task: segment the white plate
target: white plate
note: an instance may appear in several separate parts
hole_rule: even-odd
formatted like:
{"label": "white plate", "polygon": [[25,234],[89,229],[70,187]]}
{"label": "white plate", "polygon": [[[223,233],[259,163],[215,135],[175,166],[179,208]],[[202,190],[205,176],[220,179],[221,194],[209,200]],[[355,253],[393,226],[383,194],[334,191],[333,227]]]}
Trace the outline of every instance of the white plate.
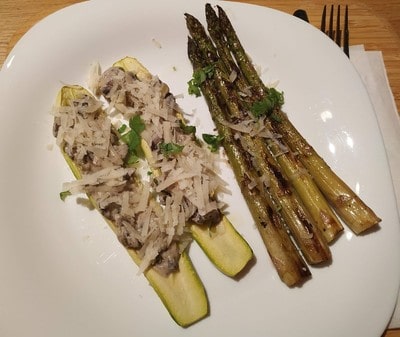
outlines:
{"label": "white plate", "polygon": [[200,1],[120,1],[92,1],[69,7],[46,18],[27,33],[16,46],[7,59],[0,75],[1,212],[0,259],[0,336],[40,337],[135,336],[286,336],[380,336],[388,321],[394,306],[400,277],[400,239],[398,218],[385,154],[374,113],[365,90],[349,61],[339,49],[316,29],[288,15],[270,9],[236,3],[222,2],[249,54],[262,70],[266,83],[278,81],[286,97],[285,109],[295,124],[330,164],[383,219],[379,230],[356,238],[348,229],[332,247],[334,263],[324,268],[312,268],[313,278],[300,288],[288,289],[278,278],[234,181],[230,217],[254,249],[257,261],[242,279],[232,280],[219,273],[194,244],[190,253],[208,292],[212,315],[186,330],[174,323],[144,277],[136,275],[137,269],[100,216],[78,205],[72,198],[64,203],[58,197],[62,183],[73,178],[54,143],[51,131],[52,118],[49,112],[61,83],[86,84],[86,76],[91,62],[98,61],[105,67],[125,55],[135,56],[170,86],[173,93],[186,95],[178,101],[187,112],[195,111],[195,119],[201,120],[200,132],[213,130],[206,106],[201,98],[187,97],[187,83],[191,76],[191,66],[186,56],[186,30],[183,13],[188,12],[204,21],[204,3]]}

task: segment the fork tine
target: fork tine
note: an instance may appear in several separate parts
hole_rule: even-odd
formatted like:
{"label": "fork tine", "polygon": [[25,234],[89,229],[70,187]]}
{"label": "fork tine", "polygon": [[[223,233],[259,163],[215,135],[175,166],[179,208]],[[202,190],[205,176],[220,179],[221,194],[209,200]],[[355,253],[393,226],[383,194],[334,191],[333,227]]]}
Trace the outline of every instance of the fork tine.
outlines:
{"label": "fork tine", "polygon": [[345,15],[344,32],[344,43],[343,41],[344,47],[344,51],[347,56],[350,57],[349,54],[349,36],[348,19],[348,6],[346,5],[345,11]]}
{"label": "fork tine", "polygon": [[348,9],[348,5],[346,5],[345,10],[344,23],[344,27],[341,31],[341,10],[340,5],[337,6],[336,21],[335,30],[334,27],[334,5],[332,4],[330,9],[329,18],[329,26],[327,31],[326,28],[326,19],[327,5],[324,5],[321,20],[321,31],[323,32],[331,39],[340,47],[342,43],[342,35],[343,37],[343,50],[345,54],[349,57],[349,34]]}
{"label": "fork tine", "polygon": [[322,14],[320,30],[324,33],[326,33],[326,4],[323,9],[323,13]]}
{"label": "fork tine", "polygon": [[331,5],[330,15],[329,22],[329,26],[328,35],[333,41],[334,37],[333,22],[333,17],[334,7],[335,6]]}
{"label": "fork tine", "polygon": [[340,15],[340,5],[338,5],[337,12],[336,29],[335,37],[335,41],[338,46],[341,46],[341,38]]}

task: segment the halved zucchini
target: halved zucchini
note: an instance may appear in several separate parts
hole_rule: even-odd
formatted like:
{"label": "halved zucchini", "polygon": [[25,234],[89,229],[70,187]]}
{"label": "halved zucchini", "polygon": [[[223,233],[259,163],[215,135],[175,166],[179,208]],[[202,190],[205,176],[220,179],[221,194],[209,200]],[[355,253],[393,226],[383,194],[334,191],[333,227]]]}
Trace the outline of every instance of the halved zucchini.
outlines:
{"label": "halved zucchini", "polygon": [[[191,231],[195,240],[203,250],[214,265],[222,272],[228,276],[232,277],[236,275],[246,266],[253,256],[252,250],[246,241],[235,229],[229,220],[224,215],[221,222],[213,229],[203,225],[191,224]],[[148,70],[136,59],[131,57],[125,57],[112,65],[132,73],[140,80],[148,78],[152,76]],[[141,145],[144,153],[149,163],[152,162],[152,153],[148,144],[143,139]],[[183,117],[179,114],[179,118],[183,121]]]}
{"label": "halved zucchini", "polygon": [[[203,285],[186,252],[181,255],[179,262],[179,271],[171,273],[167,276],[162,275],[152,268],[148,269],[143,273],[158,295],[173,319],[181,326],[186,327],[205,317],[208,313],[208,299]],[[65,86],[59,91],[56,102],[56,106],[65,106],[69,104],[70,100],[85,95],[91,95],[86,89],[80,86]],[[67,155],[63,149],[61,149],[64,157],[75,177],[79,180],[82,176],[80,170],[71,157]],[[137,253],[132,249],[127,249],[129,254],[136,264],[140,265],[140,259]],[[107,219],[105,219],[115,233],[116,229],[115,224]],[[96,209],[98,209],[96,202],[89,194],[88,197]]]}
{"label": "halved zucchini", "polygon": [[191,228],[191,232],[194,239],[217,268],[226,275],[233,277],[243,270],[244,268],[252,258],[253,254],[251,249],[247,242],[243,238],[236,230],[226,216],[224,216],[221,221],[221,222],[214,226],[210,227],[192,224]]}

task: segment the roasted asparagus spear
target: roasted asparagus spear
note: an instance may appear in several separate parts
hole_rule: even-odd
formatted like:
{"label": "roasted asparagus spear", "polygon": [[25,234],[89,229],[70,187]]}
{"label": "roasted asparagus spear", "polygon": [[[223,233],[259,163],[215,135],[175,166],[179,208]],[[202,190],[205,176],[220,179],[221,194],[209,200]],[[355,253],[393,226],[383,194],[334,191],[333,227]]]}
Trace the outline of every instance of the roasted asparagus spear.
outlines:
{"label": "roasted asparagus spear", "polygon": [[[293,152],[297,154],[297,157],[307,169],[312,176],[315,182],[326,198],[345,223],[357,234],[362,232],[378,224],[381,220],[352,190],[343,180],[334,173],[330,167],[298,131],[290,121],[285,113],[278,109],[274,112],[277,118],[271,119],[271,125],[276,132],[282,135],[283,139]],[[262,97],[268,94],[269,90],[261,80],[245,51],[228,17],[222,8],[218,5],[218,10],[220,25],[230,49],[249,84]]]}
{"label": "roasted asparagus spear", "polygon": [[[299,254],[296,248],[291,240],[281,219],[274,210],[269,197],[262,188],[256,186],[250,187],[251,183],[259,179],[252,167],[251,160],[235,138],[232,129],[225,125],[224,110],[227,108],[220,103],[216,89],[210,81],[206,81],[201,84],[201,89],[207,101],[212,117],[221,136],[223,136],[223,145],[233,169],[235,175],[259,231],[280,277],[287,285],[291,286],[302,283],[310,274],[309,270]],[[204,62],[201,57],[199,50],[195,42],[189,37],[188,44],[188,54],[195,70],[204,67]]]}
{"label": "roasted asparagus spear", "polygon": [[[252,169],[265,179],[268,179],[268,186],[264,186],[269,196],[269,203],[271,207],[275,208],[282,217],[307,261],[311,264],[321,263],[330,260],[331,256],[327,243],[295,192],[284,176],[280,173],[275,159],[272,155],[267,147],[266,140],[259,137],[254,137],[247,133],[236,133],[240,140],[239,144],[242,148],[242,152],[251,157]],[[226,65],[219,59],[216,51],[211,41],[206,34],[202,25],[197,19],[186,13],[186,19],[188,28],[192,36],[195,37],[201,55],[203,67],[209,64],[213,64],[214,68],[213,81],[215,88],[219,93],[219,98],[227,108],[228,114],[225,118],[225,124],[229,124],[233,126],[246,119],[246,117],[241,109],[240,105],[241,97],[228,79],[229,74],[220,70],[228,68],[230,64],[234,67],[233,62]],[[241,79],[237,76],[237,80]]]}
{"label": "roasted asparagus spear", "polygon": [[[306,207],[329,242],[336,238],[343,228],[339,220],[331,209],[312,178],[302,164],[291,151],[287,151],[282,156],[278,156],[277,160],[283,172],[293,185]],[[222,38],[232,42],[223,44],[228,47],[233,53],[221,52],[227,58],[233,54],[240,70],[237,77],[244,77],[248,86],[252,88],[253,99],[247,99],[253,106],[242,111],[248,112],[253,107],[260,102],[264,102],[266,95],[268,100],[269,98],[264,91],[260,89],[262,82],[246,54],[238,39],[231,25],[228,18],[220,6],[218,10],[223,12],[218,20],[211,6],[207,6],[207,12],[208,28],[210,32],[219,30],[219,35],[213,34],[215,38]],[[279,139],[275,138],[275,142],[268,141],[268,145],[273,155],[276,156],[284,149],[290,149],[284,138]],[[281,134],[274,129],[272,123],[280,119],[274,115],[266,123],[273,134]],[[272,94],[275,94],[275,90],[271,89]],[[239,80],[236,85],[242,85]],[[229,27],[229,34],[226,31]],[[254,71],[250,72],[251,67]]]}

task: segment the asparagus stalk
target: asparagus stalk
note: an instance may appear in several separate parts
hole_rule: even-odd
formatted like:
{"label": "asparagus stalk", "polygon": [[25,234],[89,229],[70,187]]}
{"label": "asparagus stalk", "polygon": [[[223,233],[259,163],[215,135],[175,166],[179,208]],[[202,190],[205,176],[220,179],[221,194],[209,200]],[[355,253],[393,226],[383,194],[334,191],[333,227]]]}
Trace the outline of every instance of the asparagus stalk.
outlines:
{"label": "asparagus stalk", "polygon": [[[309,264],[315,264],[329,261],[331,258],[330,250],[324,237],[305,208],[300,200],[298,200],[297,195],[290,184],[280,172],[275,160],[268,149],[264,140],[259,137],[253,137],[245,133],[240,135],[240,142],[243,148],[243,151],[247,151],[252,158],[252,165],[258,174],[267,178],[268,186],[264,186],[271,197],[270,206],[277,209],[293,236],[295,241]],[[214,74],[214,79],[217,88],[229,111],[230,116],[236,119],[242,119],[243,115],[236,101],[238,98],[234,91],[229,90],[228,86],[221,73],[220,69],[216,66]],[[225,117],[227,122],[233,121]]]}
{"label": "asparagus stalk", "polygon": [[[289,148],[276,139],[266,139],[268,148],[274,161],[278,162],[285,177],[292,185],[313,219],[316,225],[325,237],[326,241],[331,242],[343,229],[342,225],[309,175],[301,163],[283,149]],[[187,25],[190,32],[193,37],[197,42],[202,51],[202,55],[210,62],[217,62],[221,69],[234,69],[233,60],[224,46],[217,51],[207,36],[201,23],[194,17],[186,15]],[[207,12],[208,28],[211,36],[214,36],[216,45],[223,46],[227,44],[223,40],[223,36],[219,27],[219,21],[215,21],[217,17],[210,6],[206,7]],[[246,80],[239,71],[235,80],[238,86],[243,86]],[[231,102],[235,100],[230,93],[227,100]],[[270,121],[266,120],[267,128],[272,129]],[[239,87],[239,91],[244,91],[246,88]],[[216,58],[219,52],[220,59]],[[249,104],[244,101],[240,104]],[[255,95],[259,97],[259,92]],[[221,59],[223,63],[221,66]]]}
{"label": "asparagus stalk", "polygon": [[275,139],[273,140],[267,140],[268,146],[272,154],[276,159],[284,175],[290,182],[298,194],[317,225],[324,235],[325,239],[329,242],[331,242],[339,235],[343,228],[339,220],[316,185],[313,179],[305,168],[301,164],[291,153],[282,151],[282,145],[279,144],[279,140]]}
{"label": "asparagus stalk", "polygon": [[[209,65],[215,62],[224,61],[219,63],[224,72],[229,75],[234,73],[238,74],[234,82],[236,87],[243,92],[247,92],[251,91],[252,87],[248,85],[244,77],[240,73],[241,71],[232,57],[230,51],[222,34],[220,29],[217,28],[209,30],[212,41],[208,36],[202,24],[193,16],[186,13],[185,16],[188,29],[192,37],[201,49],[204,58],[208,59]],[[212,13],[215,16],[210,23],[209,27],[214,24],[219,25],[219,20],[211,6],[212,5],[206,4],[206,11],[211,17]],[[257,94],[252,92],[250,96]],[[213,41],[216,45],[214,47]]]}
{"label": "asparagus stalk", "polygon": [[[255,152],[261,154],[257,156],[258,170],[266,174],[268,170],[272,170],[270,177],[271,190],[282,209],[282,213],[284,218],[295,238],[298,245],[309,263],[317,263],[319,257],[320,262],[330,258],[329,248],[320,237],[320,232],[317,228],[313,232],[315,242],[311,243],[304,240],[305,235],[303,231],[306,227],[311,228],[315,227],[314,222],[308,213],[301,201],[282,175],[276,176],[279,172],[276,161],[272,158],[271,153],[267,150],[263,141],[258,138],[247,139],[247,143],[253,143],[252,147],[259,148]],[[223,35],[220,27],[218,18],[210,4],[206,4],[206,15],[208,31],[215,45],[219,55],[227,72],[225,76],[233,72],[237,73],[234,83],[240,92],[248,91],[240,69],[237,66],[231,54]],[[225,94],[225,98],[229,104],[231,114],[236,118],[245,118],[243,110],[240,110],[237,100],[232,99],[233,93]],[[223,77],[216,70],[216,76],[220,85],[220,91],[222,94],[233,86],[226,85]],[[323,250],[313,256],[307,254],[317,253],[313,251],[317,246]],[[282,180],[285,187],[286,192],[282,192]],[[223,90],[221,86],[225,86],[228,89]],[[299,225],[299,221],[303,222],[303,226]],[[257,95],[253,92],[251,96]],[[242,106],[248,104],[246,101]]]}
{"label": "asparagus stalk", "polygon": [[317,185],[330,203],[337,213],[350,228],[357,234],[361,233],[378,224],[381,220],[374,212],[329,166],[324,160],[297,130],[287,117],[282,111],[277,111],[281,123],[273,123],[276,130],[283,135],[290,148],[296,153],[298,158],[312,175]]}
{"label": "asparagus stalk", "polygon": [[[252,169],[250,161],[248,156],[238,144],[231,129],[225,125],[223,116],[225,107],[218,100],[218,95],[209,81],[202,82],[201,89],[205,97],[215,124],[218,130],[219,134],[223,136],[223,145],[232,166],[235,175],[259,231],[269,254],[281,279],[289,286],[300,284],[311,275],[310,271],[295,247],[280,219],[269,205],[268,196],[257,188],[249,188],[250,181],[257,180],[257,177]],[[204,67],[201,55],[195,42],[189,37],[188,44],[188,54],[195,70]]]}
{"label": "asparagus stalk", "polygon": [[[276,112],[278,116],[276,120],[271,122],[273,129],[281,135],[292,151],[299,154],[297,158],[311,174],[316,184],[337,213],[349,227],[357,234],[361,233],[378,224],[381,220],[374,212],[374,211],[365,204],[340,177],[335,174],[326,162],[322,159],[308,142],[301,135],[283,112],[279,110]],[[268,90],[258,75],[252,63],[249,59],[228,17],[222,8],[218,5],[218,11],[220,22],[220,26],[223,30],[227,41],[242,72],[251,86],[261,95],[265,94]]]}
{"label": "asparagus stalk", "polygon": [[[248,151],[252,156],[252,164],[255,170],[260,176],[264,176],[268,181],[268,186],[266,189],[270,196],[269,203],[270,207],[277,209],[290,231],[308,263],[315,264],[327,261],[331,259],[330,251],[326,241],[319,230],[315,225],[311,217],[307,212],[287,181],[279,172],[274,160],[265,145],[264,141],[258,138],[254,138],[247,134],[242,134],[240,144],[244,144],[242,151]],[[243,119],[243,114],[238,106],[240,100],[236,91],[230,89],[229,83],[225,79],[228,74],[224,74],[220,68],[226,69],[235,67],[234,63],[229,63],[225,68],[223,63],[217,59],[213,44],[206,34],[202,25],[194,17],[187,15],[188,28],[199,42],[199,48],[204,60],[203,65],[209,64],[215,61],[214,76],[214,81],[216,88],[220,93],[219,97],[223,99],[231,115],[236,119]],[[229,118],[225,115],[225,119],[229,122]],[[221,48],[224,44],[220,43]]]}
{"label": "asparagus stalk", "polygon": [[[239,68],[245,76],[250,85],[255,89],[262,98],[264,95],[264,89],[265,87],[257,72],[255,70],[253,65],[250,61],[240,41],[237,36],[235,31],[228,17],[223,9],[219,6],[217,6],[220,23],[219,26],[222,30],[230,49],[234,56]],[[210,6],[206,16],[208,13],[209,18],[212,18],[210,14],[212,9]]]}
{"label": "asparagus stalk", "polygon": [[[292,184],[319,228],[323,233],[328,242],[333,241],[344,228],[308,172],[302,164],[290,151],[285,150],[290,148],[285,144],[283,140],[271,139],[266,142],[272,154],[276,159],[286,177]],[[223,33],[241,71],[248,83],[261,98],[265,96],[264,85],[258,75],[246,54],[228,18],[222,8],[218,6],[220,24],[214,23]],[[273,133],[277,131],[273,127],[271,120],[266,121],[267,126]],[[212,25],[209,26],[211,30]]]}

